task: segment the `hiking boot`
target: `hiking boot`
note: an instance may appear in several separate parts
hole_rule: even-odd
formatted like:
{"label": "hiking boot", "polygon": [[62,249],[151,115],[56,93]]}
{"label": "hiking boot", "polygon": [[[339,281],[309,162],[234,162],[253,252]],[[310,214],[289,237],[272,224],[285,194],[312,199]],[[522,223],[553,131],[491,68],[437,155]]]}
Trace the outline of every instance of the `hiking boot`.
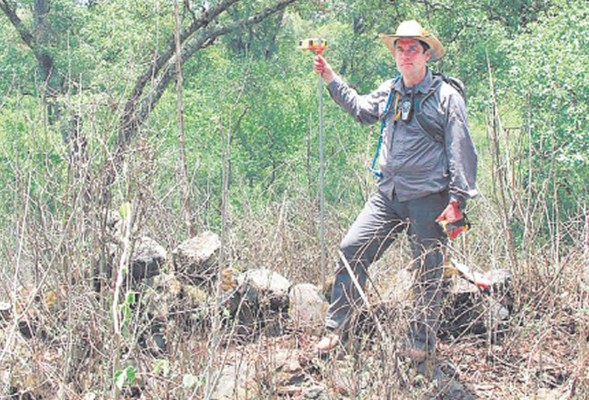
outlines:
{"label": "hiking boot", "polygon": [[419,363],[423,362],[428,358],[428,354],[425,350],[415,347],[409,347],[409,346],[404,349],[400,351],[400,355],[404,357],[408,358],[417,363]]}
{"label": "hiking boot", "polygon": [[426,360],[428,355],[426,351],[421,349],[415,348],[407,348],[400,353],[405,357],[409,358],[413,361],[418,363]]}
{"label": "hiking boot", "polygon": [[314,351],[321,353],[325,353],[329,352],[335,348],[341,343],[341,339],[339,335],[333,332],[325,334],[321,339],[314,347]]}

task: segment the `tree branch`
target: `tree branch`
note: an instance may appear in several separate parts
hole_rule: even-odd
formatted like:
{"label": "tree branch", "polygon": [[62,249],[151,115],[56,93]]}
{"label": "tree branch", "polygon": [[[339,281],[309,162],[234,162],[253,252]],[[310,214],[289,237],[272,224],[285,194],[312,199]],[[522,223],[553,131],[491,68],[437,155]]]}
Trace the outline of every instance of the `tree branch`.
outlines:
{"label": "tree branch", "polygon": [[[124,151],[127,145],[137,128],[147,117],[151,113],[151,108],[144,107],[146,103],[155,105],[163,93],[163,89],[168,85],[171,77],[165,77],[160,80],[157,86],[163,86],[159,94],[157,88],[147,96],[154,99],[147,102],[144,99],[138,113],[137,108],[138,101],[144,94],[145,88],[148,82],[160,75],[163,68],[169,68],[174,65],[173,57],[176,51],[176,40],[173,34],[169,39],[165,47],[165,51],[157,56],[152,64],[137,80],[132,93],[126,102],[121,119],[121,126],[115,150],[115,158],[118,158],[117,153]],[[200,29],[207,26],[216,18],[239,0],[223,0],[212,8],[203,11],[201,17],[197,19],[193,19],[192,23],[181,32],[179,36],[179,41],[181,45],[192,35]],[[187,59],[182,54],[182,60]],[[155,96],[152,94],[156,92]]]}
{"label": "tree branch", "polygon": [[35,41],[33,36],[30,32],[24,25],[22,21],[18,16],[15,9],[11,8],[7,0],[0,0],[0,8],[6,15],[21,37],[21,38],[29,48],[35,52]]}
{"label": "tree branch", "polygon": [[[7,0],[0,0],[0,8],[8,18],[19,34],[24,43],[30,48],[38,63],[43,75],[42,77],[43,81],[48,82],[54,68],[54,61],[53,57],[39,46],[38,41],[29,29],[25,25],[16,13],[16,6],[10,6]],[[54,89],[48,85],[49,93],[51,96],[55,95]],[[50,8],[48,4],[46,8]]]}
{"label": "tree branch", "polygon": [[[145,121],[163,94],[166,88],[174,75],[174,67],[175,63],[173,53],[167,61],[165,69],[159,66],[158,71],[162,71],[161,76],[154,88],[142,101],[136,110],[135,106],[137,99],[133,99],[133,106],[134,114],[127,114],[123,116],[129,118],[125,122],[117,140],[117,146],[124,150],[129,142],[137,127]],[[181,57],[183,63],[191,57],[199,50],[209,46],[219,37],[243,28],[256,24],[260,22],[269,16],[285,8],[290,4],[298,0],[281,0],[272,6],[267,8],[255,15],[240,20],[228,25],[206,31],[199,35],[188,40],[184,39],[185,43],[182,48]],[[236,1],[234,0],[229,0],[227,3]]]}
{"label": "tree branch", "polygon": [[[157,57],[149,69],[142,75],[138,78],[133,91],[125,107],[125,113],[132,112],[135,108],[136,101],[143,93],[145,86],[151,79],[159,74],[161,70],[168,64],[175,53],[175,39],[172,35],[165,46],[166,50]],[[201,17],[197,19],[193,19],[192,23],[181,32],[179,39],[181,45],[194,33],[207,25],[239,0],[225,0],[208,10],[203,11]]]}
{"label": "tree branch", "polygon": [[[120,167],[125,150],[135,134],[139,126],[145,122],[160,99],[174,75],[175,57],[175,40],[173,36],[168,42],[166,51],[158,56],[150,68],[138,78],[134,89],[125,106],[121,120],[120,129],[116,141],[113,158],[106,172],[103,190],[103,201],[108,201],[110,188]],[[252,16],[221,27],[208,29],[195,37],[192,37],[197,31],[208,26],[215,18],[240,0],[224,0],[216,6],[204,12],[200,18],[192,22],[180,35],[180,41],[182,45],[181,58],[182,64],[199,50],[207,47],[213,43],[218,37],[258,23],[273,14],[284,9],[298,0],[282,0]],[[144,93],[146,84],[153,78],[157,78],[159,74],[159,78],[154,87],[146,96]]]}
{"label": "tree branch", "polygon": [[[298,0],[281,0],[273,6],[268,8],[253,16],[242,19],[226,26],[211,30],[191,39],[183,46],[181,58],[184,61],[190,58],[199,50],[209,46],[219,37],[250,26],[260,22],[269,16],[285,8],[290,4]],[[160,98],[174,74],[173,63],[171,62],[163,73],[161,79],[156,86],[153,91],[142,103],[139,109],[139,116],[138,121],[143,122]]]}

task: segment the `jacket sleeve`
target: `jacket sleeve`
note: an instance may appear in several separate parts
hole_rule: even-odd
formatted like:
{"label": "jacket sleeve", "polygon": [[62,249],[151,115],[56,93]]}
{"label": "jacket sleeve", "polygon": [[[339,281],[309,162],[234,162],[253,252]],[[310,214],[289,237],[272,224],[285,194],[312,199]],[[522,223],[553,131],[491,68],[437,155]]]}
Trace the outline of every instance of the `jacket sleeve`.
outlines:
{"label": "jacket sleeve", "polygon": [[450,201],[457,200],[464,206],[465,201],[478,195],[478,190],[476,185],[477,165],[477,154],[469,131],[464,100],[453,88],[447,99],[448,102],[445,138],[445,148],[448,161],[450,178],[449,189]]}
{"label": "jacket sleeve", "polygon": [[359,95],[357,91],[347,85],[340,77],[336,77],[327,87],[328,91],[335,102],[358,121],[365,124],[369,124],[374,123],[380,119],[386,105],[386,100],[392,88],[392,80],[385,81],[378,89],[367,95]]}

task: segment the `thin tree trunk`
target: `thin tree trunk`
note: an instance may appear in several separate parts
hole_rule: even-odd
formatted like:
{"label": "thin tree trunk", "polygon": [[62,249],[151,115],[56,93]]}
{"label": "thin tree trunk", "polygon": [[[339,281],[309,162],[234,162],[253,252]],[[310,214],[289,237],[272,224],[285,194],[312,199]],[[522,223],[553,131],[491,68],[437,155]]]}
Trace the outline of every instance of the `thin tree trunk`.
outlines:
{"label": "thin tree trunk", "polygon": [[180,157],[180,179],[182,190],[182,207],[185,221],[188,233],[192,238],[197,234],[193,222],[194,213],[191,206],[190,188],[188,179],[187,168],[184,133],[183,108],[183,85],[182,62],[180,36],[180,25],[178,0],[175,0],[175,36],[176,52],[177,106],[179,155]]}
{"label": "thin tree trunk", "polygon": [[226,246],[227,232],[229,216],[228,206],[229,194],[229,190],[231,147],[231,120],[229,116],[228,129],[224,126],[222,117],[219,117],[219,123],[221,140],[222,164],[221,162],[222,174],[221,218],[222,216],[221,237],[221,244],[218,262],[219,266],[216,279],[215,296],[217,300],[213,314],[210,340],[208,348],[208,362],[205,370],[204,399],[210,400],[214,394],[215,390],[220,378],[220,368],[216,362],[218,349],[221,341],[221,302],[222,294],[221,290],[222,274],[223,269],[226,263],[224,250]]}
{"label": "thin tree trunk", "polygon": [[[135,136],[139,128],[147,119],[163,94],[168,85],[175,74],[174,62],[173,58],[176,53],[175,46],[175,39],[173,39],[172,44],[165,52],[158,56],[152,65],[138,79],[132,94],[127,101],[121,118],[119,132],[117,137],[112,159],[107,163],[103,176],[103,187],[101,201],[107,205],[110,201],[110,188],[122,166],[124,155],[130,142]],[[204,12],[200,18],[194,20],[192,24],[180,34],[179,39],[181,47],[180,58],[180,63],[184,62],[200,50],[212,45],[217,38],[259,23],[268,17],[282,10],[298,0],[281,0],[252,16],[226,25],[215,25],[209,28],[209,23],[235,4],[238,0],[225,0],[214,7]],[[152,89],[149,93],[145,93],[146,85],[151,80],[156,82]]]}
{"label": "thin tree trunk", "polygon": [[495,94],[494,81],[489,58],[487,53],[487,62],[489,77],[490,90],[492,98],[492,102],[488,125],[491,136],[494,156],[493,161],[494,166],[492,170],[496,175],[493,180],[493,184],[498,183],[499,187],[493,192],[498,194],[502,210],[504,229],[507,235],[507,246],[510,259],[516,272],[519,264],[515,249],[515,242],[513,232],[511,225],[512,219],[510,211],[511,205],[508,203],[506,195],[507,187],[506,183],[507,179],[505,169],[501,166],[502,162],[500,152],[500,141],[499,136],[502,129],[499,123],[498,109]]}
{"label": "thin tree trunk", "polygon": [[[587,339],[589,336],[589,317],[585,312],[581,311],[580,319],[579,323],[580,327],[578,334],[579,351],[578,362],[578,369],[572,381],[570,392],[568,398],[570,400],[574,399],[579,380],[586,376],[586,372],[589,364],[589,345]],[[580,291],[581,301],[581,310],[587,310],[589,307],[589,215],[586,210],[585,221],[584,256],[584,273],[582,279],[582,283]]]}
{"label": "thin tree trunk", "polygon": [[584,268],[584,275],[585,283],[589,288],[589,213],[587,216],[586,214],[585,227],[585,232],[584,255],[584,259],[585,263]]}

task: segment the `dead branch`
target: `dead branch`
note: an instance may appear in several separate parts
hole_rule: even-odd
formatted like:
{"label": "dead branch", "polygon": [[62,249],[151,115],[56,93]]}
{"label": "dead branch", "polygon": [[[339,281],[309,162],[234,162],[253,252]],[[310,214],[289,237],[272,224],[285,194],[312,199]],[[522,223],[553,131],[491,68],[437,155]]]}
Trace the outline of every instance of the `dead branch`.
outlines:
{"label": "dead branch", "polygon": [[[121,121],[121,128],[117,138],[113,161],[114,166],[117,171],[122,161],[122,155],[141,124],[143,124],[150,114],[163,94],[169,83],[175,74],[174,67],[175,63],[174,56],[174,39],[172,38],[172,47],[159,57],[154,64],[148,71],[138,78],[135,88],[126,105]],[[211,45],[219,37],[258,23],[273,14],[280,11],[297,0],[282,0],[252,16],[227,25],[205,31],[195,36],[196,31],[209,25],[210,21],[229,8],[237,0],[227,0],[208,12],[204,13],[202,17],[192,23],[180,36],[180,42],[182,46],[181,56],[182,63],[189,59],[198,51]],[[139,99],[143,96],[146,83],[153,77],[160,75],[151,92],[146,95],[138,104]],[[105,181],[107,187],[114,181],[115,174],[111,174]]]}

